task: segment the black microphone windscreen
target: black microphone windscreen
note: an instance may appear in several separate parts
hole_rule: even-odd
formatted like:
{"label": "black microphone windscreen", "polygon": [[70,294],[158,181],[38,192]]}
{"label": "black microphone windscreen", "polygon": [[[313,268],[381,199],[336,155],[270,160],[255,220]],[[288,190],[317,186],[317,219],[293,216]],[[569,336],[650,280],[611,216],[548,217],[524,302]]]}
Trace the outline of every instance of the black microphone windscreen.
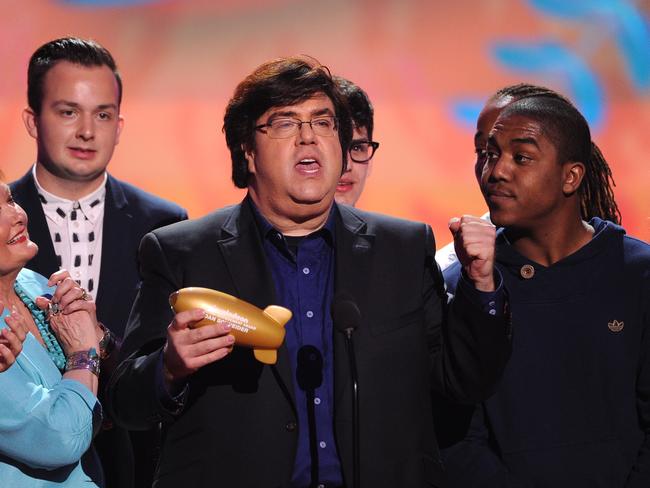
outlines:
{"label": "black microphone windscreen", "polygon": [[336,295],[333,300],[331,308],[332,318],[336,328],[340,331],[345,332],[356,329],[360,325],[361,319],[361,314],[359,309],[355,302],[349,295],[342,293]]}

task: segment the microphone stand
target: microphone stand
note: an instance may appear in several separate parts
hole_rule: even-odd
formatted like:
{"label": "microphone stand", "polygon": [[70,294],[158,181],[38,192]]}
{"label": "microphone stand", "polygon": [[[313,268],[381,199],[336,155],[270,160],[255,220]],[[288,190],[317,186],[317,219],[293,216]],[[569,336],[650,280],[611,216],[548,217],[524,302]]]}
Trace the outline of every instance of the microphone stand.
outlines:
{"label": "microphone stand", "polygon": [[311,479],[310,488],[316,488],[319,482],[319,458],[317,442],[317,432],[315,414],[315,391],[322,383],[322,357],[320,351],[315,347],[311,345],[304,345],[298,351],[297,363],[298,365],[296,374],[299,387],[305,392],[309,438],[309,448],[311,460],[310,471]]}
{"label": "microphone stand", "polygon": [[361,322],[361,313],[353,298],[344,292],[340,292],[334,299],[331,306],[333,322],[338,330],[344,334],[347,353],[348,353],[349,365],[352,383],[352,423],[353,443],[352,447],[353,453],[353,478],[352,488],[360,488],[360,415],[359,392],[359,380],[356,361],[354,345],[352,335],[355,329],[358,328]]}
{"label": "microphone stand", "polygon": [[353,488],[360,488],[360,458],[359,409],[359,400],[358,395],[359,391],[358,382],[358,378],[354,348],[352,337],[353,328],[347,328],[344,330],[346,339],[346,348],[348,352],[349,363],[351,375],[353,392],[352,399],[353,421],[352,419],[353,439]]}
{"label": "microphone stand", "polygon": [[315,409],[314,405],[315,391],[314,389],[307,389],[305,393],[307,405],[307,411],[309,435],[309,445],[311,461],[311,479],[310,488],[316,488],[318,483],[319,475],[319,464],[316,434]]}

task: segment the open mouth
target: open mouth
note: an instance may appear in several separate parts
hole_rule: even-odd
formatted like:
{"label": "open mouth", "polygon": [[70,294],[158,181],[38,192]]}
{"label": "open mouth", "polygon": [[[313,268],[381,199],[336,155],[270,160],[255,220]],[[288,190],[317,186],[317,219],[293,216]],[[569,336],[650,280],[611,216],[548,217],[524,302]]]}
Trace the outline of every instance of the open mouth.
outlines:
{"label": "open mouth", "polygon": [[9,240],[7,242],[8,245],[14,244],[26,241],[27,237],[24,232],[26,230],[23,228]]}
{"label": "open mouth", "polygon": [[301,172],[305,174],[313,174],[317,173],[320,169],[320,164],[317,159],[311,158],[304,158],[299,161],[297,165],[297,169]]}

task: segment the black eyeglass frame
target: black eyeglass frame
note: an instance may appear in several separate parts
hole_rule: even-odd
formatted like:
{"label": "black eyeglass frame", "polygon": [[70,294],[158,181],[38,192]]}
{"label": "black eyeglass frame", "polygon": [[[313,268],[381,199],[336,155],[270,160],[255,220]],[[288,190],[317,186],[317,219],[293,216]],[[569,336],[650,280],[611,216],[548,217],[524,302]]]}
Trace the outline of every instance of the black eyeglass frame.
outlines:
{"label": "black eyeglass frame", "polygon": [[[352,142],[349,152],[350,158],[353,162],[360,164],[368,164],[373,157],[380,144],[379,142],[373,141],[369,141],[357,140]],[[352,147],[355,143],[358,144],[368,144],[372,149],[370,156],[366,159],[360,160],[355,159],[352,155]]]}
{"label": "black eyeglass frame", "polygon": [[[299,133],[303,124],[308,124],[313,132],[318,135],[325,137],[332,137],[338,132],[339,124],[339,120],[337,116],[333,115],[324,115],[320,116],[315,116],[306,122],[294,117],[281,117],[273,118],[266,123],[255,126],[254,129],[264,133],[270,137],[276,139],[284,139],[292,137]],[[296,132],[290,135],[279,137],[271,136],[268,131],[262,129],[270,129],[274,121],[279,119],[290,119],[298,123]],[[314,120],[322,119],[323,118],[328,118],[333,120],[333,131],[331,134],[317,134],[314,128],[312,124]]]}

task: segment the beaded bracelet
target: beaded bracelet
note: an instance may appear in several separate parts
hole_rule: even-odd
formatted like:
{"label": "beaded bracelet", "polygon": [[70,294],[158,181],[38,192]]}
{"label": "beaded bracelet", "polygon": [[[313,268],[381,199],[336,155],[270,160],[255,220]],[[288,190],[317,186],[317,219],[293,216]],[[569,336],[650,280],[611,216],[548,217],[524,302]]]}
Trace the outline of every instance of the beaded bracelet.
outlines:
{"label": "beaded bracelet", "polygon": [[100,359],[95,348],[91,348],[88,350],[84,350],[71,353],[67,358],[65,369],[66,372],[73,370],[85,369],[98,376],[100,372]]}

